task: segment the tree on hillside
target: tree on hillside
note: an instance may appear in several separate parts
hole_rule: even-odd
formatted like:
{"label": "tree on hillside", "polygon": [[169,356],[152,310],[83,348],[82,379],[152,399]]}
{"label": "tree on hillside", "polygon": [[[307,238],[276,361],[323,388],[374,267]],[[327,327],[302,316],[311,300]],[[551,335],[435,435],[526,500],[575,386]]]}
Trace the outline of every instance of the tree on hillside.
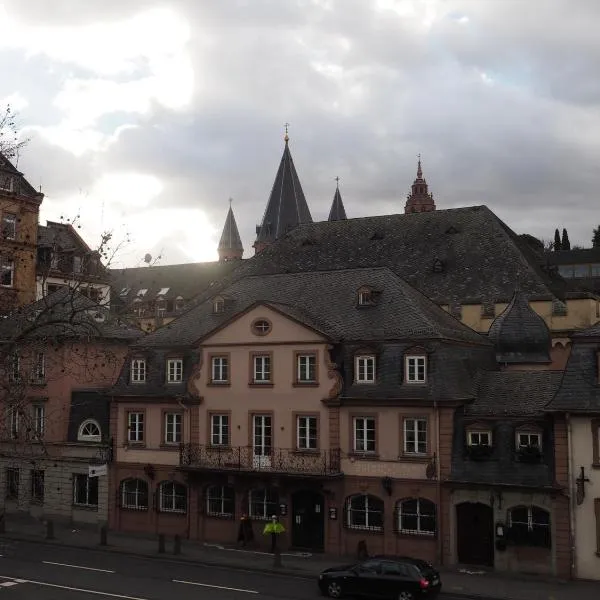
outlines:
{"label": "tree on hillside", "polygon": [[560,251],[562,247],[561,246],[561,242],[560,233],[558,228],[556,228],[554,236],[554,251]]}
{"label": "tree on hillside", "polygon": [[600,248],[600,226],[599,226],[593,230],[592,247],[595,248]]}
{"label": "tree on hillside", "polygon": [[563,228],[561,245],[561,249],[567,251],[571,249],[571,247],[566,228]]}
{"label": "tree on hillside", "polygon": [[12,159],[18,155],[20,150],[30,142],[29,138],[24,138],[20,136],[18,126],[18,114],[14,113],[10,105],[8,105],[0,110],[0,153],[4,155],[7,159]]}

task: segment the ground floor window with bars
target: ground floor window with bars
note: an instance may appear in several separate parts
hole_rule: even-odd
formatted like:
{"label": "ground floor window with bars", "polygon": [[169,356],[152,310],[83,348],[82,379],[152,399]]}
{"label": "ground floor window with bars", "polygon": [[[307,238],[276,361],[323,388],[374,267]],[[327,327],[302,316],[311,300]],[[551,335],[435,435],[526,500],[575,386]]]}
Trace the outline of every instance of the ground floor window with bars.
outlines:
{"label": "ground floor window with bars", "polygon": [[99,477],[90,477],[86,474],[73,474],[73,505],[97,508],[98,506],[98,497]]}
{"label": "ground floor window with bars", "polygon": [[187,489],[185,485],[175,482],[164,482],[160,484],[159,493],[159,510],[162,512],[185,513],[187,509]]}
{"label": "ground floor window with bars", "polygon": [[6,499],[17,500],[19,496],[20,472],[18,468],[10,467],[6,469],[5,474],[6,487],[5,490]]}
{"label": "ground floor window with bars", "polygon": [[43,470],[34,469],[30,471],[31,483],[31,502],[41,504],[44,502],[45,480],[45,474]]}
{"label": "ground floor window with bars", "polygon": [[249,516],[252,518],[262,520],[268,520],[274,515],[278,515],[279,511],[279,497],[277,491],[268,488],[266,489],[261,489],[251,490],[249,494]]}
{"label": "ground floor window with bars", "polygon": [[399,501],[397,505],[397,517],[398,529],[399,533],[428,536],[434,536],[436,533],[436,506],[432,501],[421,498],[413,498]]}
{"label": "ground floor window with bars", "polygon": [[535,506],[518,506],[508,510],[508,537],[509,541],[517,545],[542,547],[551,548],[551,530],[550,513],[542,508]]}
{"label": "ground floor window with bars", "polygon": [[233,517],[235,512],[235,491],[233,487],[229,486],[211,486],[207,488],[206,495],[206,510],[208,515],[220,517]]}
{"label": "ground floor window with bars", "polygon": [[346,504],[346,524],[348,528],[375,531],[382,531],[384,518],[384,502],[376,496],[359,494],[348,498]]}
{"label": "ground floor window with bars", "polygon": [[124,508],[138,510],[148,510],[148,486],[145,481],[138,479],[127,479],[122,482],[121,505]]}

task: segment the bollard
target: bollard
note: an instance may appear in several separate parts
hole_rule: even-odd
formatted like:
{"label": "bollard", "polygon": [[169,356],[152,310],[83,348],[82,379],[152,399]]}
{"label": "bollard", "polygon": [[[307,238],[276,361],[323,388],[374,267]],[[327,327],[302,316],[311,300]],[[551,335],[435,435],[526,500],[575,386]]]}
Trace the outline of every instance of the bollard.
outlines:
{"label": "bollard", "polygon": [[48,520],[46,523],[46,539],[50,540],[54,539],[54,524],[52,520]]}
{"label": "bollard", "polygon": [[165,535],[163,534],[159,534],[158,539],[158,552],[161,553],[165,553]]}
{"label": "bollard", "polygon": [[100,528],[100,545],[102,546],[106,546],[107,544],[107,527],[108,526],[104,525]]}
{"label": "bollard", "polygon": [[282,567],[281,554],[280,550],[276,546],[274,553],[274,558],[273,567],[276,568],[280,568]]}
{"label": "bollard", "polygon": [[180,535],[175,535],[174,538],[173,555],[177,555],[181,554],[181,539]]}

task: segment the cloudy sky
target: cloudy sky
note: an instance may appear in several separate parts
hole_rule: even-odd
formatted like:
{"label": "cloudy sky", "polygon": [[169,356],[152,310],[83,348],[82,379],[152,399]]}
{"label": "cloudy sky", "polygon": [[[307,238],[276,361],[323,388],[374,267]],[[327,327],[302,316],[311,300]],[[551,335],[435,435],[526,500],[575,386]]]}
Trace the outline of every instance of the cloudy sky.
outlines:
{"label": "cloudy sky", "polygon": [[0,0],[0,103],[11,102],[31,143],[18,162],[32,184],[46,192],[41,219],[80,218],[81,232],[93,247],[104,230],[113,230],[117,241],[131,237],[114,264],[141,265],[144,254],[162,255],[161,264],[214,259],[230,196],[248,256],[270,191],[283,148],[283,124],[290,122],[290,146],[314,220],[326,219],[338,177],[349,217],[401,212],[421,152],[426,176],[439,208],[486,203],[515,230],[550,239],[556,227],[567,227],[572,244],[590,245],[592,229],[600,223],[600,35],[600,1],[594,0],[215,0]]}

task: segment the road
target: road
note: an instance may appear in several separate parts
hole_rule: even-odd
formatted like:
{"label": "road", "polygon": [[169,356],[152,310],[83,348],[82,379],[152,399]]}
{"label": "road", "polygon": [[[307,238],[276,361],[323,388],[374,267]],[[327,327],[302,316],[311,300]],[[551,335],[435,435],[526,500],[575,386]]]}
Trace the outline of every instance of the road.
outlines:
{"label": "road", "polygon": [[[0,600],[169,600],[175,598],[179,600],[284,600],[312,600],[320,597],[315,582],[301,578],[266,574],[232,569],[183,564],[165,560],[137,558],[91,550],[83,550],[21,542],[3,542],[0,546]],[[451,595],[440,595],[439,600],[452,600]]]}

